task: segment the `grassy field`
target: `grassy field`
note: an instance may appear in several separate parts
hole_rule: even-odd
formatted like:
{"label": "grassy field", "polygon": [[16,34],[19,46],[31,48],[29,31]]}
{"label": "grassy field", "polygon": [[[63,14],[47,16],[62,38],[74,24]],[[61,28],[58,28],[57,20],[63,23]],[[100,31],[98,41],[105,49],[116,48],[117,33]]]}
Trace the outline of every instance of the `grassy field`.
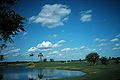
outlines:
{"label": "grassy field", "polygon": [[120,80],[120,64],[117,64],[111,63],[107,65],[103,65],[99,63],[99,64],[92,66],[91,66],[86,62],[70,62],[66,63],[56,62],[43,62],[41,63],[36,63],[36,67],[52,68],[61,69],[74,70],[86,72],[87,74],[81,77],[78,76],[78,77],[67,78],[59,79],[56,80]]}

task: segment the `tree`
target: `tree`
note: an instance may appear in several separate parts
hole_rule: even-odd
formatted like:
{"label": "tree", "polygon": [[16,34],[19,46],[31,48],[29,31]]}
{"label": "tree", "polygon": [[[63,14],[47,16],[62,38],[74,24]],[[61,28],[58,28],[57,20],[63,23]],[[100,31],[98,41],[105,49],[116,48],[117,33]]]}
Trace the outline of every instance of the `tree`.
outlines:
{"label": "tree", "polygon": [[[24,26],[23,27],[24,22],[22,21],[24,21],[24,17],[23,17],[10,8],[12,6],[18,1],[16,0],[0,0],[0,45],[2,44],[3,45],[4,44],[5,46],[6,42],[12,42],[13,41],[12,38],[13,37],[20,32],[25,31]],[[1,49],[1,46],[0,47]]]}
{"label": "tree", "polygon": [[42,62],[43,58],[43,54],[41,53],[39,53],[38,57],[40,57],[40,61]]}
{"label": "tree", "polygon": [[54,59],[50,59],[50,62],[54,62]]}
{"label": "tree", "polygon": [[101,59],[100,59],[102,64],[107,65],[108,63],[108,59],[105,57],[101,57]]}
{"label": "tree", "polygon": [[119,58],[115,58],[115,63],[118,64],[119,64]]}
{"label": "tree", "polygon": [[0,61],[3,61],[5,59],[4,56],[5,55],[0,55]]}
{"label": "tree", "polygon": [[47,62],[47,61],[46,57],[44,60],[43,58],[43,62]]}
{"label": "tree", "polygon": [[99,60],[99,56],[97,52],[92,52],[86,56],[86,59],[89,63],[93,63],[94,64]]}

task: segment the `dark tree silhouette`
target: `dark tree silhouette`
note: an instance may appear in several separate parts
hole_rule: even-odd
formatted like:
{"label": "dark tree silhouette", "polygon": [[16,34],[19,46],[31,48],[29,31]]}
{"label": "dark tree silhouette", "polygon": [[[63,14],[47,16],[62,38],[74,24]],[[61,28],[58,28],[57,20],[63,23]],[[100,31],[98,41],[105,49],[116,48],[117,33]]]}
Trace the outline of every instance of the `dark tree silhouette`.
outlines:
{"label": "dark tree silhouette", "polygon": [[108,63],[108,59],[105,57],[101,57],[101,59],[100,59],[102,64],[107,65]]}
{"label": "dark tree silhouette", "polygon": [[43,62],[47,62],[47,61],[46,57],[44,60],[43,58]]}
{"label": "dark tree silhouette", "polygon": [[50,59],[50,62],[54,62],[54,59]]}
{"label": "dark tree silhouette", "polygon": [[97,52],[92,52],[86,56],[86,59],[89,63],[93,63],[94,64],[99,60],[99,56]]}
{"label": "dark tree silhouette", "polygon": [[18,1],[16,0],[0,0],[0,44],[5,44],[5,42],[12,42],[13,41],[12,38],[13,37],[20,32],[25,31],[23,24],[25,24],[23,22],[24,18],[25,17],[23,17],[10,8],[12,6]]}
{"label": "dark tree silhouette", "polygon": [[5,59],[4,56],[5,55],[0,55],[0,61],[3,61]]}
{"label": "dark tree silhouette", "polygon": [[120,63],[119,60],[119,58],[115,58],[115,63],[118,64]]}

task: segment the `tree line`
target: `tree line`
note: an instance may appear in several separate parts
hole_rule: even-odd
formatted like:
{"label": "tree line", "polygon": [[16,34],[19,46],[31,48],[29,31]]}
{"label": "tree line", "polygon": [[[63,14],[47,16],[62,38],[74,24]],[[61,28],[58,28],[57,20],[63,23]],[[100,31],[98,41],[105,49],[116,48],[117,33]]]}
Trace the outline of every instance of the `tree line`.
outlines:
{"label": "tree line", "polygon": [[109,61],[112,60],[115,62],[113,63],[119,64],[120,62],[119,63],[120,57],[115,57],[117,58],[114,57],[110,58],[112,57],[106,58],[108,57],[101,57],[100,59],[100,55],[96,52],[92,52],[90,53],[86,56],[86,60],[89,61],[87,62],[91,64],[89,65],[93,65],[98,64],[96,63],[100,61],[100,62],[105,65],[109,64]]}

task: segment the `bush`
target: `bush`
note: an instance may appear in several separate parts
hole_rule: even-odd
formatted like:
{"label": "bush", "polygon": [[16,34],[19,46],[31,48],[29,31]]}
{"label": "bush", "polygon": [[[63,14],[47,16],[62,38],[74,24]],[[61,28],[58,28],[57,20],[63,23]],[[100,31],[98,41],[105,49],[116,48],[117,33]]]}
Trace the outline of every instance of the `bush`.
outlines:
{"label": "bush", "polygon": [[108,63],[108,59],[105,57],[101,57],[101,59],[100,59],[102,64],[107,65]]}
{"label": "bush", "polygon": [[116,65],[117,64],[119,64],[119,59],[117,57],[115,60]]}

